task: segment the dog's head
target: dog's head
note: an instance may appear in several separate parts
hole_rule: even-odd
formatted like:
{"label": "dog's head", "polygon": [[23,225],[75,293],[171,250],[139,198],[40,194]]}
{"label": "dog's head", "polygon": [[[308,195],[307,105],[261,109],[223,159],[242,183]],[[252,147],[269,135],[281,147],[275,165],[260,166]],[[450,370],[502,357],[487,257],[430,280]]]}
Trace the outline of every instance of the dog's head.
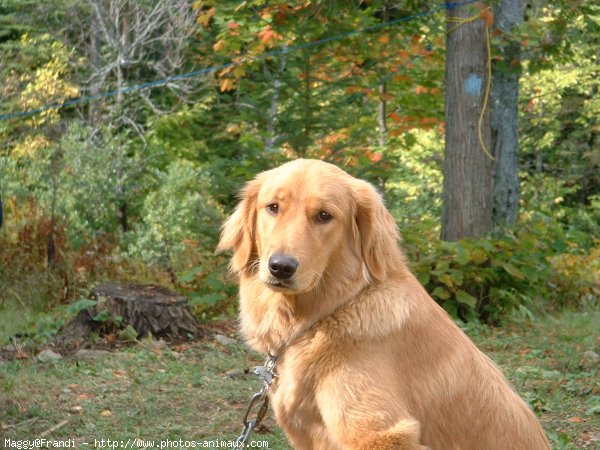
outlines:
{"label": "dog's head", "polygon": [[256,273],[261,281],[271,289],[293,294],[314,290],[327,274],[332,275],[347,267],[364,267],[370,279],[384,280],[397,263],[398,247],[398,232],[394,221],[374,187],[367,182],[354,178],[335,166],[318,160],[296,160],[262,173],[243,188],[241,201],[232,215],[224,225],[218,250],[233,249],[231,267],[234,272]]}

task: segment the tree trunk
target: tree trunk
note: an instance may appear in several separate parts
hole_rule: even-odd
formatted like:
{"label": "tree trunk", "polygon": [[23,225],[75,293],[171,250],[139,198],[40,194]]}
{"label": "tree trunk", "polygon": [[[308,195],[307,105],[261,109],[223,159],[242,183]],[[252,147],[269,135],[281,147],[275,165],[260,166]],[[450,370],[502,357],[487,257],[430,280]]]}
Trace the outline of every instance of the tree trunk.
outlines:
{"label": "tree trunk", "polygon": [[122,231],[125,233],[129,231],[129,222],[128,213],[127,202],[124,200],[120,202],[118,216],[119,214],[119,222],[121,226]]}
{"label": "tree trunk", "polygon": [[512,30],[522,22],[521,0],[499,0],[494,7],[494,13],[496,28],[501,31],[503,39],[502,44],[498,50],[500,59],[494,66],[491,96],[492,100],[491,123],[494,154],[496,159],[494,177],[494,201],[493,216],[494,224],[501,226],[509,226],[515,224],[518,218],[520,193],[519,178],[518,139],[518,97],[520,66],[520,43],[518,38],[510,38]]}
{"label": "tree trunk", "polygon": [[[387,90],[385,77],[382,73],[381,78],[379,85],[379,93],[380,95],[378,109],[379,142],[379,145],[382,150],[386,146],[387,136],[388,131],[386,122],[387,110],[386,94]],[[386,2],[383,9],[383,22],[387,24],[390,20],[389,8]]]}
{"label": "tree trunk", "polygon": [[[92,69],[94,73],[98,72],[101,68],[101,48],[102,44],[101,40],[100,27],[98,23],[98,18],[96,14],[91,14],[91,21],[89,41],[89,58]],[[88,123],[94,128],[98,127],[99,118],[98,115],[98,107],[97,102],[93,101],[89,102]],[[93,96],[99,95],[102,83],[101,79],[92,82],[90,86],[90,95]]]}
{"label": "tree trunk", "polygon": [[381,80],[379,86],[379,92],[380,96],[378,108],[378,114],[379,136],[379,145],[382,150],[386,146],[387,134],[386,114],[386,102],[385,98],[386,90],[386,84],[385,80]]}
{"label": "tree trunk", "polygon": [[304,86],[303,85],[304,109],[304,130],[303,137],[300,148],[300,158],[306,158],[310,144],[310,138],[312,126],[312,104],[311,100],[312,96],[311,79],[311,69],[310,52],[306,49],[303,53],[305,73]]}
{"label": "tree trunk", "polygon": [[467,7],[448,9],[446,73],[446,135],[444,169],[442,225],[441,234],[442,240],[453,241],[468,237],[476,237],[490,230],[492,225],[492,172],[493,162],[480,143],[479,130],[485,147],[490,148],[490,135],[489,114],[484,114],[479,128],[480,115],[483,109],[487,94],[488,73],[488,60],[485,24],[483,20],[476,19],[462,24],[459,19],[465,19],[479,13],[479,9]]}
{"label": "tree trunk", "polygon": [[56,225],[56,212],[57,198],[59,186],[58,178],[60,175],[61,168],[59,162],[62,158],[62,153],[60,149],[54,151],[51,157],[51,163],[50,167],[52,184],[52,189],[50,211],[51,219],[47,245],[47,265],[51,270],[55,270],[57,261],[55,237]]}
{"label": "tree trunk", "polygon": [[[282,56],[280,58],[279,70],[275,75],[273,81],[273,94],[270,108],[267,120],[267,137],[265,145],[265,148],[267,152],[273,151],[276,139],[276,125],[279,108],[279,98],[281,89],[283,85],[281,79],[284,75],[286,63],[286,59],[287,47],[284,47]],[[268,72],[268,69],[264,69]]]}

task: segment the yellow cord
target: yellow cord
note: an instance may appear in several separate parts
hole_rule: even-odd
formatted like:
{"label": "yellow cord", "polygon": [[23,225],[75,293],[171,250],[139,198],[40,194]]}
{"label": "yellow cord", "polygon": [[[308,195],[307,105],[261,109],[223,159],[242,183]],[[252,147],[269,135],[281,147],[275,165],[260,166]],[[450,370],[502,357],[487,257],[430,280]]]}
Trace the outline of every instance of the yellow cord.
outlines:
{"label": "yellow cord", "polygon": [[[485,154],[492,160],[496,160],[495,159],[485,144],[483,137],[483,120],[485,113],[491,88],[491,79],[492,75],[491,62],[491,47],[488,23],[485,24],[485,29],[487,52],[487,80],[482,109],[478,121],[478,137],[480,145]],[[488,7],[478,15],[466,18],[454,17],[447,18],[449,23],[458,23],[446,33],[449,34],[464,24],[469,23],[482,18],[484,11],[491,9]]]}
{"label": "yellow cord", "polygon": [[453,17],[448,18],[448,22],[453,23],[457,23],[457,25],[450,29],[447,33],[448,34],[449,34],[461,26],[467,23],[473,22],[481,17],[481,15],[478,15],[467,18]]}
{"label": "yellow cord", "polygon": [[489,28],[486,24],[485,28],[487,51],[488,56],[487,67],[487,82],[484,100],[478,122],[478,135],[480,144],[483,150],[486,154],[491,160],[495,160],[495,159],[485,144],[482,134],[483,120],[486,109],[491,88],[491,80],[492,76],[491,63],[491,49],[489,32]]}

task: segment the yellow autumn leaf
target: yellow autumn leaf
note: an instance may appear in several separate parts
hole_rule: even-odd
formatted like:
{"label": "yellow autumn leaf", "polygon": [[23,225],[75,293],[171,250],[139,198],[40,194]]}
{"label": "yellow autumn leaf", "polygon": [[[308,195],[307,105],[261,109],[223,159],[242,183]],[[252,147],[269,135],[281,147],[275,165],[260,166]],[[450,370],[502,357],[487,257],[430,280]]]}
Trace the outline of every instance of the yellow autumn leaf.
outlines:
{"label": "yellow autumn leaf", "polygon": [[49,147],[49,142],[45,135],[39,134],[35,134],[26,136],[23,140],[15,145],[13,149],[14,154],[22,156],[31,157],[40,150]]}
{"label": "yellow autumn leaf", "polygon": [[218,52],[224,49],[225,45],[225,40],[221,39],[220,38],[213,46],[213,50],[217,52]]}
{"label": "yellow autumn leaf", "polygon": [[231,79],[227,78],[222,80],[220,86],[220,90],[221,92],[225,92],[229,90],[231,90],[235,88],[235,81]]}
{"label": "yellow autumn leaf", "polygon": [[208,27],[211,19],[214,15],[216,13],[216,9],[215,8],[211,8],[201,14],[198,15],[196,20],[198,24],[204,26],[204,27]]}

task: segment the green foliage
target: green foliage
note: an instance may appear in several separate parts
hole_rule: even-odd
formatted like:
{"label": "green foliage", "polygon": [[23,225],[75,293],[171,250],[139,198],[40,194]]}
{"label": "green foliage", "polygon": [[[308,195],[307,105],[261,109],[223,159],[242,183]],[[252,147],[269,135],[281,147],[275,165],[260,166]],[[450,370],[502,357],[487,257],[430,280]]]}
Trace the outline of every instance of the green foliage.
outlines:
{"label": "green foliage", "polygon": [[228,269],[228,258],[223,255],[215,255],[209,258],[195,254],[193,258],[188,257],[187,261],[195,261],[196,265],[184,269],[177,273],[177,280],[180,290],[186,294],[193,309],[198,317],[204,321],[232,316],[236,312],[235,301],[237,294],[237,285],[230,275]]}
{"label": "green foliage", "polygon": [[44,346],[54,338],[65,323],[74,316],[63,306],[61,305],[54,307],[51,313],[48,313],[47,308],[48,299],[40,299],[38,304],[12,302],[11,296],[1,298],[5,301],[0,303],[0,346],[11,344],[17,342],[27,347],[38,348]]}
{"label": "green foliage", "polygon": [[134,327],[129,324],[126,327],[119,331],[119,339],[125,342],[133,342],[137,340],[138,333],[135,329]]}
{"label": "green foliage", "polygon": [[231,300],[236,297],[237,291],[237,285],[224,278],[223,273],[212,272],[203,277],[195,283],[191,282],[186,283],[190,292],[188,296],[190,300],[190,304],[199,316],[203,320],[219,316],[230,316],[235,313],[235,307]]}
{"label": "green foliage", "polygon": [[591,237],[600,235],[600,210],[597,205],[600,192],[600,141],[598,136],[600,127],[600,102],[598,94],[599,56],[595,50],[600,44],[600,8],[596,2],[584,1],[577,5],[566,3],[556,8],[541,7],[528,13],[532,19],[523,25],[533,35],[537,28],[537,45],[531,44],[530,59],[523,63],[525,74],[522,80],[521,141],[525,210],[540,210],[560,221],[566,229],[577,229]]}
{"label": "green foliage", "polygon": [[279,152],[265,150],[264,143],[257,138],[257,130],[244,114],[238,115],[238,106],[230,98],[217,99],[209,96],[190,108],[185,107],[174,113],[155,118],[149,125],[148,142],[155,166],[162,172],[167,172],[167,167],[173,160],[180,159],[194,163],[197,167],[202,168],[203,188],[218,203],[232,208],[237,198],[237,193],[242,186],[258,172],[270,168],[288,159]]}
{"label": "green foliage", "polygon": [[141,222],[137,227],[131,239],[129,251],[132,255],[139,256],[145,261],[172,268],[181,266],[181,256],[186,248],[186,241],[190,244],[194,244],[198,251],[207,253],[213,251],[216,246],[216,232],[225,217],[218,204],[211,198],[207,188],[209,178],[203,170],[186,160],[176,160],[166,168],[166,172],[159,175],[156,189],[147,196],[141,209]]}
{"label": "green foliage", "polygon": [[[293,8],[286,5],[269,5],[259,1],[245,3],[208,1],[197,4],[200,10],[198,20],[203,41],[199,51],[208,64],[218,64],[228,60],[264,53],[272,48],[283,49],[283,53],[275,58],[245,63],[216,72],[214,81],[221,93],[219,97],[221,112],[234,100],[236,106],[227,116],[228,129],[239,134],[241,142],[251,142],[263,148],[271,160],[276,159],[274,151],[281,150],[288,156],[319,157],[343,164],[352,171],[370,177],[370,166],[383,155],[388,167],[387,174],[395,166],[381,146],[387,147],[407,130],[420,126],[429,127],[441,122],[441,110],[436,107],[441,100],[441,49],[430,44],[443,42],[441,22],[434,20],[426,24],[416,20],[383,31],[350,36],[327,44],[286,52],[285,48],[291,48],[408,15],[414,11],[388,7],[384,2],[374,2],[358,6],[344,3],[301,2]],[[389,133],[379,129],[377,110],[384,102],[388,112],[385,118]],[[411,9],[426,8],[421,2],[413,2]],[[381,181],[382,177],[378,172],[372,179]],[[321,8],[326,8],[329,14],[321,15]],[[386,93],[380,93],[381,86],[386,85]]]}
{"label": "green foliage", "polygon": [[502,235],[455,242],[442,242],[425,226],[414,226],[403,230],[404,244],[416,275],[432,295],[451,315],[464,319],[481,319],[497,324],[512,311],[518,311],[524,318],[531,319],[540,308],[573,307],[581,305],[596,305],[600,296],[600,240],[591,248],[571,240],[560,225],[546,217],[539,215],[528,223],[521,223],[517,230],[506,232]]}
{"label": "green foliage", "polygon": [[97,306],[97,302],[88,298],[83,297],[69,304],[66,309],[67,313],[74,316],[81,311]]}
{"label": "green foliage", "polygon": [[397,147],[389,152],[396,161],[394,170],[387,180],[385,187],[385,194],[387,202],[401,226],[428,221],[436,222],[441,213],[442,178],[441,161],[443,149],[443,142],[441,134],[433,130],[412,130],[406,134]]}
{"label": "green foliage", "polygon": [[[600,169],[598,71],[599,8],[593,1],[527,4],[525,23],[510,36],[493,33],[494,56],[509,39],[522,41],[522,61],[493,60],[495,70],[519,70],[522,74],[520,123],[522,212],[518,229],[500,230],[481,240],[446,244],[438,241],[442,185],[444,29],[444,14],[436,14],[294,51],[297,46],[408,16],[432,6],[420,0],[401,3],[300,1],[290,5],[253,0],[246,2],[208,0],[191,4],[198,14],[195,38],[182,41],[180,72],[232,62],[240,63],[194,79],[194,84],[176,80],[164,87],[95,101],[28,119],[0,121],[0,177],[7,221],[0,233],[0,303],[43,308],[80,298],[80,290],[103,278],[158,282],[186,293],[199,316],[207,319],[234,313],[235,282],[227,277],[227,257],[213,255],[221,223],[236,203],[238,190],[257,173],[298,156],[314,157],[337,163],[352,174],[371,181],[381,189],[402,230],[409,256],[421,281],[449,311],[464,318],[500,319],[510,309],[529,317],[542,305],[571,305],[598,300],[596,262],[600,232]],[[77,25],[90,22],[90,5],[72,0],[25,1],[7,0],[0,3],[0,113],[12,112],[77,95],[156,79],[166,69],[159,64],[165,48],[155,38],[140,46],[140,57],[118,62],[116,46]],[[256,60],[253,56],[281,49],[279,56]],[[153,7],[153,1],[136,4],[140,11]]]}

